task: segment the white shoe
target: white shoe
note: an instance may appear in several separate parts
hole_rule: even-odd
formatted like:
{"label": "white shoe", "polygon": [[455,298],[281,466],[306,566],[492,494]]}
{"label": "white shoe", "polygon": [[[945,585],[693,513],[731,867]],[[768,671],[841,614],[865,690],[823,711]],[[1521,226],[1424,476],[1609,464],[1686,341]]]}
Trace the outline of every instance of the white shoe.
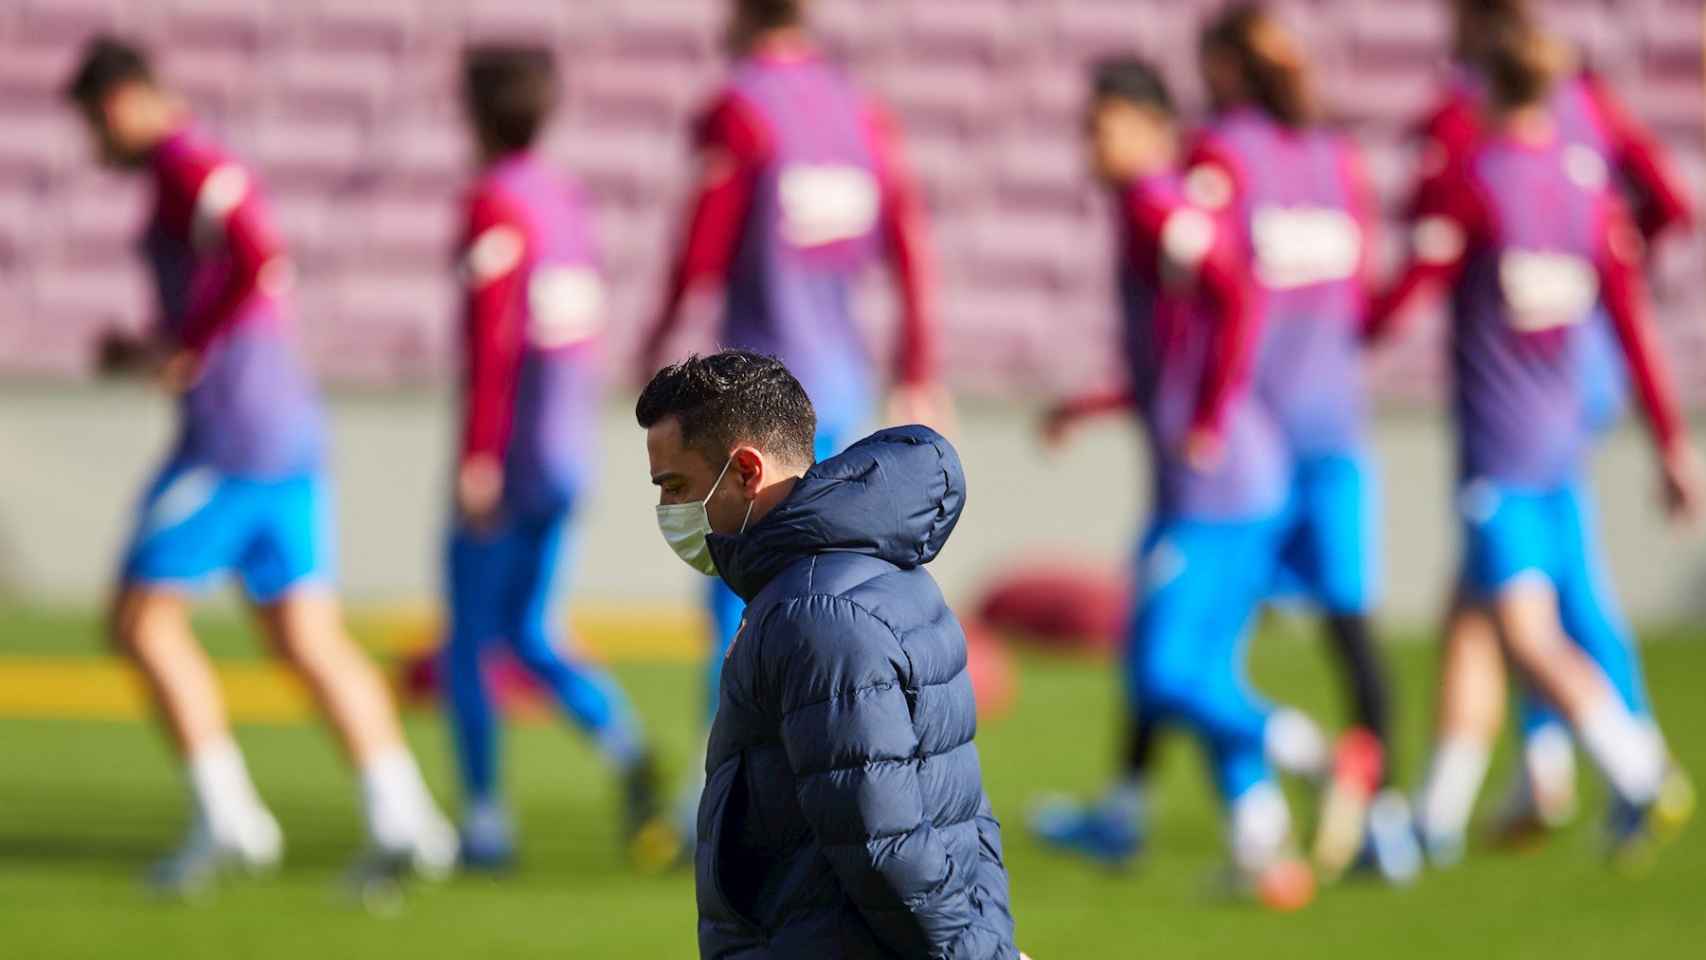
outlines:
{"label": "white shoe", "polygon": [[263,873],[276,868],[283,856],[283,834],[276,820],[265,808],[256,808],[230,829],[216,833],[204,816],[197,815],[184,842],[177,851],[153,865],[149,870],[148,884],[159,893],[171,896],[190,896],[205,890],[223,873],[234,870],[250,873]]}
{"label": "white shoe", "polygon": [[450,822],[435,810],[427,810],[406,840],[399,843],[372,842],[350,871],[351,882],[365,893],[383,887],[394,886],[411,874],[430,881],[442,881],[452,873],[457,861],[459,842],[458,834]]}

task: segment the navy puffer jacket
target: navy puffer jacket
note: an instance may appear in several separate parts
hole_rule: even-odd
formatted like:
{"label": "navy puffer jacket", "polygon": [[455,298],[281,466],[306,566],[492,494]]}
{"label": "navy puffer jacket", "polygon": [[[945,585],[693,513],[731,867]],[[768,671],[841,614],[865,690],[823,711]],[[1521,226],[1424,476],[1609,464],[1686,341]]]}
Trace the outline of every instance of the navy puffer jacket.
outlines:
{"label": "navy puffer jacket", "polygon": [[719,960],[907,958],[1016,959],[999,827],[983,788],[975,744],[976,715],[963,632],[924,565],[938,554],[959,518],[966,494],[962,469],[952,445],[933,431],[915,426],[881,431],[808,471],[783,502],[740,537],[712,535],[709,546],[722,576],[750,605],[724,667],[699,814],[696,873],[701,955]]}

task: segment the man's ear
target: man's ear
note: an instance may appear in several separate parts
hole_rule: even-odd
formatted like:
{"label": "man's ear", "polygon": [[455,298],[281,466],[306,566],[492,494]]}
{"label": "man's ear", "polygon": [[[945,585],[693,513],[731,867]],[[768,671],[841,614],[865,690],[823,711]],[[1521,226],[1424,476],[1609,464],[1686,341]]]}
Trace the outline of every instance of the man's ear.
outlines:
{"label": "man's ear", "polygon": [[744,445],[736,448],[732,453],[733,469],[737,474],[739,487],[749,500],[755,497],[762,488],[767,476],[767,464],[764,457],[756,448],[749,445]]}

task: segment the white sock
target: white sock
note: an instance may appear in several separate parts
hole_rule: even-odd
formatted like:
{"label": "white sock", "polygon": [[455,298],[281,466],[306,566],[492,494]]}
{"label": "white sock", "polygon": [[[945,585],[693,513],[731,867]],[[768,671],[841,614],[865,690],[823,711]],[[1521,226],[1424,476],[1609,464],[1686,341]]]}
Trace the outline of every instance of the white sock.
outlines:
{"label": "white sock", "polygon": [[256,814],[265,814],[265,808],[253,784],[240,751],[233,740],[227,737],[197,749],[187,759],[189,783],[196,812],[216,840],[236,846]]}
{"label": "white sock", "polygon": [[1284,853],[1291,831],[1289,811],[1283,794],[1273,782],[1261,782],[1249,788],[1232,803],[1229,818],[1230,843],[1233,860],[1238,869],[1247,874],[1255,874],[1266,868]]}
{"label": "white sock", "polygon": [[1663,780],[1666,759],[1662,741],[1651,724],[1636,718],[1616,700],[1608,697],[1604,702],[1590,709],[1578,728],[1582,746],[1593,759],[1612,787],[1626,801],[1640,805],[1651,803],[1656,797]]}
{"label": "white sock", "polygon": [[1527,801],[1529,808],[1545,823],[1559,824],[1568,820],[1572,814],[1576,778],[1575,745],[1569,734],[1556,725],[1548,724],[1538,729],[1525,739],[1523,746],[1522,774],[1519,778],[1519,798]]}
{"label": "white sock", "polygon": [[1432,758],[1428,774],[1417,802],[1419,822],[1426,837],[1460,837],[1466,830],[1489,762],[1489,751],[1485,744],[1473,738],[1462,736],[1449,736],[1439,744]]}
{"label": "white sock", "polygon": [[440,816],[412,755],[406,747],[400,745],[383,752],[364,765],[359,774],[362,811],[369,839],[380,849],[401,850],[413,846],[428,827]]}
{"label": "white sock", "polygon": [[1264,750],[1270,762],[1283,772],[1311,779],[1322,777],[1327,770],[1329,752],[1327,741],[1314,721],[1300,711],[1292,708],[1282,708],[1275,711],[1267,721],[1264,732]]}

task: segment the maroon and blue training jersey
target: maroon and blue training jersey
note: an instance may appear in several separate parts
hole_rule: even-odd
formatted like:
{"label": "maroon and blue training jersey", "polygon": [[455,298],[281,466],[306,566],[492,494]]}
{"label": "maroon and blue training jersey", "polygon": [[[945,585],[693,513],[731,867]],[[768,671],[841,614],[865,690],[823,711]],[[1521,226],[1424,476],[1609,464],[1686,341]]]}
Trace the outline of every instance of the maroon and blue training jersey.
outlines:
{"label": "maroon and blue training jersey", "polygon": [[1582,366],[1574,359],[1598,306],[1603,305],[1624,352],[1641,400],[1660,444],[1668,448],[1679,436],[1680,423],[1669,383],[1653,345],[1639,266],[1642,242],[1623,205],[1602,176],[1583,166],[1559,129],[1540,142],[1525,142],[1504,134],[1487,134],[1437,189],[1429,189],[1412,235],[1413,259],[1394,288],[1378,300],[1370,317],[1371,333],[1378,334],[1414,292],[1431,283],[1449,283],[1452,296],[1452,361],[1461,471],[1464,479],[1483,479],[1525,490],[1555,490],[1580,478],[1593,430],[1583,413]]}
{"label": "maroon and blue training jersey", "polygon": [[567,508],[597,462],[597,408],[601,386],[601,341],[607,316],[588,212],[578,186],[525,151],[504,157],[486,169],[468,193],[461,259],[467,290],[461,459],[489,455],[503,464],[503,505],[513,513],[532,517]]}
{"label": "maroon and blue training jersey", "polygon": [[[1163,516],[1218,520],[1254,519],[1273,515],[1285,503],[1292,465],[1280,428],[1249,390],[1250,369],[1259,343],[1259,326],[1248,269],[1230,232],[1212,214],[1186,200],[1176,175],[1141,178],[1120,195],[1118,279],[1123,316],[1123,351],[1134,400],[1145,422],[1154,464],[1157,511]],[[1186,437],[1193,430],[1213,432],[1221,441],[1221,460],[1211,469],[1196,469],[1183,457]]]}
{"label": "maroon and blue training jersey", "polygon": [[776,355],[798,376],[825,422],[863,418],[873,398],[878,374],[852,308],[856,283],[879,255],[888,256],[900,290],[901,318],[896,379],[908,384],[934,377],[933,321],[925,263],[921,203],[898,162],[892,127],[840,71],[808,49],[763,50],[736,63],[728,83],[702,119],[696,134],[705,169],[682,251],[672,275],[657,336],[662,337],[675,320],[684,291],[702,280],[721,280],[724,292],[722,344]]}
{"label": "maroon and blue training jersey", "polygon": [[1356,453],[1362,445],[1368,411],[1359,338],[1367,303],[1366,273],[1375,214],[1358,152],[1346,138],[1317,128],[1292,129],[1256,109],[1238,109],[1218,117],[1206,128],[1194,150],[1184,189],[1199,203],[1222,212],[1241,237],[1261,293],[1263,338],[1255,372],[1256,391],[1280,424],[1294,452],[1301,457]]}
{"label": "maroon and blue training jersey", "polygon": [[165,139],[149,156],[157,202],[139,243],[155,280],[160,304],[159,331],[174,346],[197,354],[200,375],[181,400],[181,425],[174,457],[238,476],[272,478],[316,469],[324,452],[324,423],[317,392],[296,348],[283,303],[293,275],[254,178],[246,168],[187,128]]}

